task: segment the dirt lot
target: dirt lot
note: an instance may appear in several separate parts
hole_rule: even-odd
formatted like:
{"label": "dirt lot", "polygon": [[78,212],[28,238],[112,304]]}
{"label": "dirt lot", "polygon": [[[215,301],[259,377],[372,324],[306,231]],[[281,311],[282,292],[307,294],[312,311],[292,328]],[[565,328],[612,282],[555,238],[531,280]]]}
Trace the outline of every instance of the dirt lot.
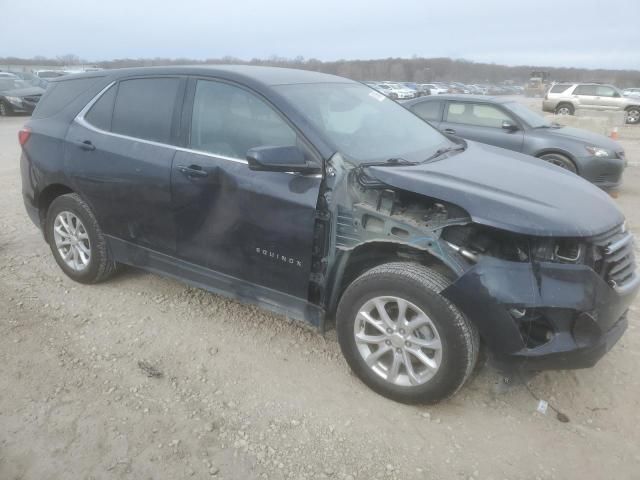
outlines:
{"label": "dirt lot", "polygon": [[[0,436],[0,479],[177,479],[181,478],[270,479],[565,479],[638,478],[640,467],[640,346],[639,311],[632,309],[629,330],[618,345],[592,370],[543,373],[530,382],[531,391],[555,405],[569,416],[570,423],[560,423],[552,412],[536,413],[537,401],[522,383],[505,387],[498,372],[486,366],[450,402],[434,407],[412,407],[396,404],[369,391],[349,371],[342,358],[333,331],[323,336],[284,319],[149,273],[128,268],[108,283],[88,287],[73,283],[58,269],[38,230],[29,222],[22,204],[16,132],[26,118],[0,118]],[[626,129],[623,135],[635,135],[636,139],[622,139],[632,163],[617,201],[628,217],[629,228],[640,234],[640,150],[640,135]],[[148,376],[140,360],[156,368],[160,376]]]}

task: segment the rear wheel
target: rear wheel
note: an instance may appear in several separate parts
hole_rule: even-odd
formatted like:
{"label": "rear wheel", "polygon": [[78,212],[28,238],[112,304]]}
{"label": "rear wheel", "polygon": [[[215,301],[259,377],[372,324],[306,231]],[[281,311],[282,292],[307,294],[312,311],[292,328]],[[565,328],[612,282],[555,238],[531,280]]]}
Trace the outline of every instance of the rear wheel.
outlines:
{"label": "rear wheel", "polygon": [[570,104],[561,104],[556,107],[555,114],[558,115],[573,115],[575,110],[573,106]]}
{"label": "rear wheel", "polygon": [[440,294],[449,283],[443,275],[419,264],[398,262],[380,265],[364,273],[349,286],[340,300],[337,313],[338,339],[345,358],[356,375],[367,385],[379,394],[403,403],[435,403],[452,395],[462,386],[472,371],[477,359],[479,339],[476,329],[455,306]]}
{"label": "rear wheel", "polygon": [[631,124],[636,124],[640,122],[640,107],[634,107],[636,106],[632,107],[629,107],[626,111],[626,123]]}
{"label": "rear wheel", "polygon": [[572,160],[565,156],[561,154],[555,153],[549,153],[540,156],[539,158],[560,167],[573,173],[577,173],[577,169],[575,165]]}
{"label": "rear wheel", "polygon": [[116,265],[111,256],[103,234],[91,209],[81,197],[75,193],[59,196],[53,201],[48,210],[45,225],[47,239],[54,257],[61,269],[72,279],[81,283],[97,283],[106,279],[115,271]]}

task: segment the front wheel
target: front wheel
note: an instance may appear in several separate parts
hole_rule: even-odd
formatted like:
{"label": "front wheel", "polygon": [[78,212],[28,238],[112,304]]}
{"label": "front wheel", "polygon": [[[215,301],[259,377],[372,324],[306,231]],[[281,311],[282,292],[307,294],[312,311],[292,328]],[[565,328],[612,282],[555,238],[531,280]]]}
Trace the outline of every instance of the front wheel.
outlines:
{"label": "front wheel", "polygon": [[354,373],[367,385],[381,395],[403,403],[435,403],[451,396],[463,385],[472,371],[477,359],[479,340],[477,330],[454,305],[440,294],[450,284],[442,274],[419,264],[398,262],[380,265],[368,271],[355,280],[346,290],[340,301],[337,312],[337,333],[342,352]]}
{"label": "front wheel", "polygon": [[573,173],[577,173],[577,169],[575,165],[571,159],[561,154],[555,153],[550,153],[539,156],[540,159],[560,167]]}
{"label": "front wheel", "polygon": [[48,210],[45,225],[47,239],[54,257],[60,268],[72,279],[81,283],[97,283],[106,279],[115,271],[116,265],[111,256],[105,238],[91,209],[78,194],[73,193],[60,196],[53,201]]}

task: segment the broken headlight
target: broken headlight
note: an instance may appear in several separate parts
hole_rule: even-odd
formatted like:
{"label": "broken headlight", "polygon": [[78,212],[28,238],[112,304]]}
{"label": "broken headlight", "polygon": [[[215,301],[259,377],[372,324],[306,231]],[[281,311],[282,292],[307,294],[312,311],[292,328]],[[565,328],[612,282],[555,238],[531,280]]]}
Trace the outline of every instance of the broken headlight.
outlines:
{"label": "broken headlight", "polygon": [[580,241],[573,239],[539,239],[532,242],[532,258],[536,261],[566,263],[580,263],[583,261],[585,252],[585,245]]}
{"label": "broken headlight", "polygon": [[474,262],[478,260],[480,256],[485,255],[516,262],[524,262],[529,260],[529,250],[528,239],[524,236],[488,227],[470,224],[472,225],[450,226],[443,231],[442,238],[456,251],[466,258]]}

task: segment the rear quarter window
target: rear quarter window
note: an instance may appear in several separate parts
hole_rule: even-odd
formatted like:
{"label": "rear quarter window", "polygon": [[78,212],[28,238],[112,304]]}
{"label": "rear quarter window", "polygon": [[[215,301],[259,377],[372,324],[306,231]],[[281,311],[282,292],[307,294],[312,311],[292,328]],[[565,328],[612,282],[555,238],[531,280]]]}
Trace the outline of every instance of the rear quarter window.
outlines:
{"label": "rear quarter window", "polygon": [[552,86],[550,90],[550,93],[562,93],[566,91],[570,86],[571,88],[571,84],[557,84],[553,86]]}
{"label": "rear quarter window", "polygon": [[97,128],[107,131],[111,131],[111,122],[114,105],[116,88],[115,86],[111,86],[98,100],[91,108],[85,116],[85,120]]}
{"label": "rear quarter window", "polygon": [[80,95],[89,89],[101,77],[90,77],[86,78],[71,79],[62,81],[50,82],[44,94],[38,103],[36,108],[33,114],[33,118],[45,118],[54,115],[63,109]]}

